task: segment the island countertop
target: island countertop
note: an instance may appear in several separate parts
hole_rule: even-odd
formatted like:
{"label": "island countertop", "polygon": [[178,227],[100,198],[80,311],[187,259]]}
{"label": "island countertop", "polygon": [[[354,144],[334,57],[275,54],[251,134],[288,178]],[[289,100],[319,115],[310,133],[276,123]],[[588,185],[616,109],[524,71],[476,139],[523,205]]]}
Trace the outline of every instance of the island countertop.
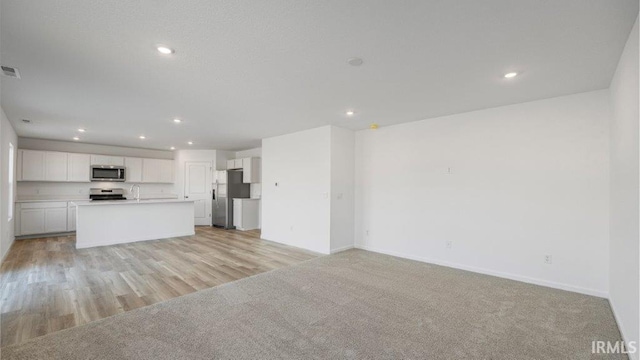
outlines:
{"label": "island countertop", "polygon": [[185,203],[194,202],[194,200],[184,199],[177,199],[155,199],[127,200],[111,200],[89,201],[72,201],[72,204],[76,206],[99,206],[122,205],[142,205],[147,204],[170,203]]}

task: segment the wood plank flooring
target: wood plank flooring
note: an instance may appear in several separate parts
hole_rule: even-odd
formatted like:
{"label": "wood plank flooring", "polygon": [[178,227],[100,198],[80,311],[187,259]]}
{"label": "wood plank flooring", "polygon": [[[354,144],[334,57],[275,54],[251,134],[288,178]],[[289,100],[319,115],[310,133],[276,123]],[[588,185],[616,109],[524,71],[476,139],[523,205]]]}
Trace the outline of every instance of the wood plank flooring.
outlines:
{"label": "wood plank flooring", "polygon": [[257,231],[227,231],[209,227],[198,227],[194,236],[76,250],[74,236],[19,240],[15,242],[0,269],[0,293],[2,302],[0,306],[0,345],[4,346],[22,342],[31,338],[75,326],[249,276],[298,263],[320,255],[299,249],[261,240]]}

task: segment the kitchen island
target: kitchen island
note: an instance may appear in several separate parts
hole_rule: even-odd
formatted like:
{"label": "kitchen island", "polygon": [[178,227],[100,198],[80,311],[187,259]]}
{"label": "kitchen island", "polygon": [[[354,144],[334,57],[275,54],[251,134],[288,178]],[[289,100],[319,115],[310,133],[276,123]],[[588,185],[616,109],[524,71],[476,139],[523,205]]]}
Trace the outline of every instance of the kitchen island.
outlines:
{"label": "kitchen island", "polygon": [[76,207],[76,249],[158,239],[194,235],[194,201],[177,199],[153,199],[151,200],[125,200],[78,202],[73,203]]}

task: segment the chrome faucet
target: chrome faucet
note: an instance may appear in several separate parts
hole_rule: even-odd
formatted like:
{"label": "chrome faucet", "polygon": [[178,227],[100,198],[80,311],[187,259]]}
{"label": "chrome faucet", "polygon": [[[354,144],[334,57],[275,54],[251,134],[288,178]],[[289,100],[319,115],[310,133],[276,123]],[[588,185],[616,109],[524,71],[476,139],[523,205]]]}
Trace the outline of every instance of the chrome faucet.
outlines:
{"label": "chrome faucet", "polygon": [[138,184],[133,184],[130,189],[130,193],[133,193],[134,188],[137,188],[136,197],[135,195],[135,200],[140,201],[140,185]]}

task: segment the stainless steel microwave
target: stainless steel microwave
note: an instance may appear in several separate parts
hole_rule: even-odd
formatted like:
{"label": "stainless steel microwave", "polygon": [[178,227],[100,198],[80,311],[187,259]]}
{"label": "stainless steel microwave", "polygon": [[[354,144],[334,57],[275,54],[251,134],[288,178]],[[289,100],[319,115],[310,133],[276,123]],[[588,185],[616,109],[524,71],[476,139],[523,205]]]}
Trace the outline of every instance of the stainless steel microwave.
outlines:
{"label": "stainless steel microwave", "polygon": [[103,165],[91,165],[91,181],[98,182],[124,182],[126,179],[125,170],[127,169],[123,166]]}

